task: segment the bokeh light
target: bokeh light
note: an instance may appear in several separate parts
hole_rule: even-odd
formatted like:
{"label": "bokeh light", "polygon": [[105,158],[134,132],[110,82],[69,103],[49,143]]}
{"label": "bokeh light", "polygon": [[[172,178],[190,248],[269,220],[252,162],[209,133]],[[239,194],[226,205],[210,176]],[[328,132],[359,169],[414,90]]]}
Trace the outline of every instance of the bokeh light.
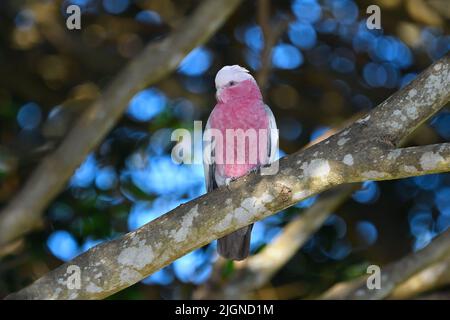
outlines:
{"label": "bokeh light", "polygon": [[273,65],[278,68],[283,69],[294,69],[300,66],[303,62],[303,56],[301,52],[295,47],[291,45],[287,44],[278,44],[273,48],[272,59]]}
{"label": "bokeh light", "polygon": [[362,239],[367,246],[373,245],[377,240],[378,236],[378,232],[377,229],[374,224],[369,221],[358,221],[356,225],[356,231],[360,239]]}
{"label": "bokeh light", "polygon": [[95,174],[97,170],[97,163],[94,154],[89,154],[85,161],[82,164],[75,172],[70,181],[70,185],[73,187],[85,188],[91,185],[95,178]]}
{"label": "bokeh light", "polygon": [[244,34],[244,38],[245,42],[249,48],[256,52],[258,52],[263,49],[264,45],[264,40],[262,32],[260,26],[255,25],[248,28],[247,28]]}
{"label": "bokeh light", "polygon": [[208,70],[211,65],[212,61],[212,56],[209,50],[203,47],[198,47],[191,52],[185,57],[181,63],[179,68],[179,72],[185,75],[190,76],[198,76],[202,74]]}
{"label": "bokeh light", "polygon": [[322,10],[320,6],[316,0],[294,0],[292,6],[292,10],[296,16],[298,20],[311,23],[318,21],[320,19]]}
{"label": "bokeh light", "polygon": [[352,198],[356,201],[360,203],[367,204],[373,203],[377,201],[380,194],[380,192],[378,184],[376,181],[366,181],[362,183],[362,186],[360,190],[356,191],[352,194]]}
{"label": "bokeh light", "polygon": [[59,230],[53,232],[48,238],[47,245],[52,254],[56,257],[64,261],[67,261],[72,259],[80,253],[80,250],[77,242],[73,235],[66,231]]}
{"label": "bokeh light", "polygon": [[162,20],[160,16],[157,12],[150,10],[143,10],[136,14],[135,19],[140,22],[152,25],[160,25],[162,22]]}
{"label": "bokeh light", "polygon": [[22,106],[19,110],[17,116],[17,121],[20,127],[27,130],[31,130],[36,128],[40,124],[42,117],[41,109],[40,108],[36,103],[31,102]]}
{"label": "bokeh light", "polygon": [[160,91],[154,88],[150,88],[139,92],[134,96],[130,102],[127,112],[130,116],[136,120],[141,121],[149,121],[161,112],[163,111],[166,105],[166,98],[164,94]]}
{"label": "bokeh light", "polygon": [[308,23],[298,22],[289,25],[288,36],[292,43],[302,49],[309,49],[315,46],[317,39],[316,31],[312,25]]}
{"label": "bokeh light", "polygon": [[119,14],[125,11],[128,7],[130,3],[129,0],[103,0],[102,3],[104,8],[108,13],[115,14]]}

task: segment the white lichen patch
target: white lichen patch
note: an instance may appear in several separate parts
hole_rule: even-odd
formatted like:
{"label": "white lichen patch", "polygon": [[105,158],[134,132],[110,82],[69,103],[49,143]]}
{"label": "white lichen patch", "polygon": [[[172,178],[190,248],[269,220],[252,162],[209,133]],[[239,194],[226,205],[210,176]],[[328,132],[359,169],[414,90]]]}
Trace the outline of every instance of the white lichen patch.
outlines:
{"label": "white lichen patch", "polygon": [[346,144],[350,139],[348,138],[342,138],[338,140],[337,144],[340,146],[342,146]]}
{"label": "white lichen patch", "polygon": [[401,150],[396,150],[389,152],[389,154],[387,155],[387,159],[390,160],[396,160],[401,154]]}
{"label": "white lichen patch", "polygon": [[238,223],[246,223],[250,221],[252,217],[253,217],[259,213],[263,213],[267,211],[265,205],[273,200],[273,197],[269,193],[265,193],[259,197],[250,197],[245,199],[241,202],[241,206],[235,209],[233,213],[234,217]]}
{"label": "white lichen patch", "polygon": [[364,172],[363,171],[362,175],[364,178],[371,179],[379,179],[384,178],[387,174],[383,172],[372,170]]}
{"label": "white lichen patch", "polygon": [[131,284],[135,283],[140,280],[141,280],[142,277],[140,273],[130,268],[126,268],[122,270],[120,274],[120,280],[122,283]]}
{"label": "white lichen patch", "polygon": [[219,231],[219,232],[224,230],[229,227],[232,223],[233,218],[232,214],[228,214],[213,227],[214,231]]}
{"label": "white lichen patch", "polygon": [[342,136],[342,137],[347,135],[350,131],[350,129],[348,129],[346,130],[339,135]]}
{"label": "white lichen patch", "polygon": [[365,290],[363,289],[358,289],[355,293],[356,296],[360,296],[359,297],[364,295],[365,294]]}
{"label": "white lichen patch", "polygon": [[434,70],[437,71],[441,70],[442,67],[441,63],[439,63],[434,66]]}
{"label": "white lichen patch", "polygon": [[427,80],[425,84],[425,87],[427,91],[425,96],[429,99],[434,99],[434,98],[438,93],[442,92],[442,90],[447,84],[450,79],[450,75],[447,69],[447,72],[444,71],[437,75],[431,74]]}
{"label": "white lichen patch", "polygon": [[311,191],[307,190],[303,190],[296,192],[292,195],[292,199],[295,201],[299,201],[304,199],[311,195]]}
{"label": "white lichen patch", "polygon": [[129,247],[122,250],[119,255],[117,259],[118,263],[122,265],[129,266],[133,267],[137,269],[141,269],[152,262],[154,257],[153,248],[149,245],[145,245],[145,241],[141,241],[138,246]]}
{"label": "white lichen patch", "polygon": [[417,94],[417,90],[413,89],[411,89],[408,93],[408,97],[411,98],[415,97]]}
{"label": "white lichen patch", "polygon": [[102,288],[98,286],[94,283],[93,282],[89,282],[89,283],[86,287],[86,291],[90,293],[97,293],[102,292]]}
{"label": "white lichen patch", "polygon": [[239,223],[245,223],[251,220],[252,214],[251,212],[241,207],[237,207],[233,212],[233,216],[235,220]]}
{"label": "white lichen patch", "polygon": [[184,241],[191,230],[193,223],[194,218],[199,214],[198,209],[198,205],[196,205],[185,215],[183,217],[181,222],[180,223],[180,228],[177,230],[171,230],[170,235],[176,242],[180,242]]}
{"label": "white lichen patch", "polygon": [[410,106],[406,108],[406,113],[408,117],[414,120],[418,118],[419,117],[417,109],[414,105]]}
{"label": "white lichen patch", "polygon": [[251,222],[253,218],[259,215],[263,214],[267,212],[265,205],[273,200],[272,195],[267,192],[258,197],[249,197],[244,199],[241,203],[239,207],[235,208],[228,208],[232,211],[227,215],[218,223],[213,227],[214,231],[219,232],[225,230],[233,224],[235,223],[242,224],[247,224]]}
{"label": "white lichen patch", "polygon": [[398,121],[392,120],[394,121],[389,121],[388,120],[387,125],[393,129],[399,129],[403,126],[398,122],[400,121]]}
{"label": "white lichen patch", "polygon": [[436,168],[439,163],[444,161],[444,158],[438,153],[430,152],[426,152],[421,156],[420,161],[421,166],[423,170],[432,170]]}
{"label": "white lichen patch", "polygon": [[53,293],[50,297],[49,299],[52,300],[56,300],[58,299],[60,294],[62,291],[62,289],[58,287],[58,288],[55,289]]}
{"label": "white lichen patch", "polygon": [[367,115],[367,116],[356,121],[356,123],[363,123],[367,122],[370,118],[370,115]]}
{"label": "white lichen patch", "polygon": [[403,114],[400,110],[395,110],[393,113],[394,116],[398,117],[400,121],[406,121],[407,119],[408,118],[404,115]]}
{"label": "white lichen patch", "polygon": [[303,172],[305,177],[316,178],[324,178],[328,176],[331,170],[330,166],[328,161],[323,159],[315,159],[308,163],[304,163],[301,168],[303,169]]}
{"label": "white lichen patch", "polygon": [[78,292],[73,292],[69,295],[68,300],[74,300],[79,296]]}
{"label": "white lichen patch", "polygon": [[404,167],[403,167],[405,172],[410,173],[416,173],[418,171],[416,167],[414,166],[404,165]]}
{"label": "white lichen patch", "polygon": [[353,156],[350,154],[346,154],[343,159],[343,163],[349,166],[352,166],[354,162],[353,160]]}

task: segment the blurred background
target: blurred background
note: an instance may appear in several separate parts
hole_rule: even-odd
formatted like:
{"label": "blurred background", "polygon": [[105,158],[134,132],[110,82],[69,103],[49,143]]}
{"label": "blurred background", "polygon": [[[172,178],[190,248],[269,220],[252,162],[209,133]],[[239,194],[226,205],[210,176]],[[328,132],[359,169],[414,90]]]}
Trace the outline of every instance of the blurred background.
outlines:
{"label": "blurred background", "polygon": [[[450,8],[447,0],[295,0],[269,1],[269,21],[274,24],[269,52],[264,59],[267,41],[267,15],[261,14],[260,1],[243,2],[222,28],[204,45],[193,50],[170,76],[135,95],[122,118],[108,135],[75,172],[64,190],[46,210],[41,227],[27,236],[0,260],[0,298],[23,287],[47,272],[103,241],[115,238],[137,228],[181,204],[205,193],[203,170],[201,165],[178,165],[172,162],[170,135],[175,128],[193,129],[193,120],[206,120],[215,103],[214,75],[223,65],[238,64],[249,69],[261,83],[266,103],[270,105],[279,124],[281,155],[293,153],[322,135],[365,113],[404,86],[425,68],[450,50],[449,20]],[[0,207],[4,206],[20,189],[38,162],[56,147],[70,128],[73,121],[127,62],[137,55],[145,45],[168,35],[201,2],[190,0],[2,0],[0,6]],[[256,298],[288,299],[313,297],[339,281],[343,281],[365,274],[368,264],[383,265],[424,247],[437,235],[450,226],[450,173],[385,182],[365,181],[327,220],[323,226],[268,283],[254,292]],[[215,242],[183,257],[137,284],[115,295],[111,299],[167,299],[190,298],[193,291],[210,277],[217,258]],[[252,253],[257,253],[283,230],[283,226],[313,205],[317,198],[313,197],[254,225],[251,245]],[[450,141],[450,110],[445,108],[416,131],[408,141],[408,146]],[[82,14],[80,30],[68,30],[65,25],[66,9],[69,4],[80,5]],[[381,30],[368,30],[366,26],[366,7],[376,3],[381,9]]]}

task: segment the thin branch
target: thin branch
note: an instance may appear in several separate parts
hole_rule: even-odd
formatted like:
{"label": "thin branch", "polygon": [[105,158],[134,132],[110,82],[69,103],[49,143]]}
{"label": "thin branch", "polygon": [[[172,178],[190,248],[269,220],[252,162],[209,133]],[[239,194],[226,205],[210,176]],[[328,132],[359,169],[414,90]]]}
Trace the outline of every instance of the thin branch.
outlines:
{"label": "thin branch", "polygon": [[[286,225],[283,229],[282,233],[270,244],[264,247],[263,251],[243,261],[233,263],[236,270],[230,277],[223,278],[223,270],[226,260],[220,257],[214,265],[212,274],[208,281],[193,292],[193,299],[215,298],[213,299],[246,297],[250,291],[258,289],[270,280],[273,275],[286,264],[295,252],[298,251],[314,232],[319,229],[328,216],[351,194],[351,187],[347,185],[323,192],[315,203],[298,217]],[[303,147],[302,150],[330,137],[358,119],[360,115],[351,117],[338,126],[327,131]],[[259,264],[248,261],[264,260],[264,268],[259,268]],[[267,256],[267,251],[271,257],[270,259],[258,258]],[[279,246],[280,241],[289,245],[285,246]],[[277,252],[281,250],[281,254],[272,254],[269,252]],[[295,235],[295,239],[289,239],[291,235]],[[253,265],[251,269],[248,266]]]}
{"label": "thin branch", "polygon": [[91,150],[95,148],[119,119],[133,95],[147,86],[155,83],[175,69],[187,53],[197,46],[203,43],[213,35],[242,0],[209,0],[202,3],[193,15],[189,18],[171,35],[160,42],[148,45],[138,57],[130,62],[105,90],[102,96],[91,105],[80,117],[61,145],[50,155],[41,162],[29,178],[22,189],[0,214],[0,245],[3,245],[32,230],[40,220],[42,212],[64,187],[69,178]]}
{"label": "thin branch", "polygon": [[440,235],[429,245],[420,251],[411,254],[381,269],[381,289],[368,289],[366,282],[367,277],[359,278],[346,283],[341,283],[334,286],[321,296],[322,299],[382,299],[389,296],[390,293],[401,284],[420,271],[426,268],[436,262],[447,258],[450,253],[450,230],[448,230]]}
{"label": "thin branch", "polygon": [[194,295],[194,299],[229,299],[248,298],[248,293],[261,287],[267,283],[273,276],[276,272],[280,270],[321,226],[326,219],[346,200],[353,190],[355,186],[345,185],[340,187],[324,192],[311,207],[287,224],[279,235],[259,253],[250,257],[239,264],[235,264],[236,269],[229,278],[223,280],[222,273],[222,264],[218,265],[214,276],[204,285],[197,290]]}
{"label": "thin branch", "polygon": [[271,24],[270,17],[270,0],[259,0],[258,5],[258,20],[264,39],[264,46],[260,56],[261,66],[256,78],[261,90],[265,91],[272,65],[272,49],[287,27],[291,19],[288,17],[282,17]]}

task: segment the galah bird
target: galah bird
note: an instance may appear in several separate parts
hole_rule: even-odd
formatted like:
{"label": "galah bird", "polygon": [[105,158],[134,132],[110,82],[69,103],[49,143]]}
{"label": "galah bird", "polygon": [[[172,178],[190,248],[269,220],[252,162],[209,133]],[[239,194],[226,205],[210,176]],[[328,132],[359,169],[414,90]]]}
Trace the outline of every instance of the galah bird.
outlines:
{"label": "galah bird", "polygon": [[[264,104],[261,92],[255,80],[246,69],[237,65],[223,67],[217,74],[215,78],[217,104],[210,115],[205,128],[205,136],[208,129],[216,129],[221,133],[222,139],[221,155],[218,155],[219,149],[216,137],[208,142],[204,140],[204,149],[210,157],[210,161],[203,160],[207,192],[209,192],[221,186],[226,185],[233,180],[274,161],[278,144],[278,132],[274,116],[270,108]],[[243,260],[249,255],[251,234],[253,223],[232,233],[218,240],[218,253],[223,257],[234,260]],[[257,141],[244,141],[245,149],[239,152],[245,152],[244,161],[238,162],[236,154],[239,143],[232,137],[234,141],[227,137],[227,129],[241,129],[245,132],[249,129],[254,129],[257,133],[262,132],[268,135],[257,135]],[[227,164],[226,152],[234,153],[235,161]],[[250,156],[252,152],[257,155],[257,161],[252,160]],[[247,139],[238,135],[237,139]],[[222,161],[216,161],[221,156]]]}

